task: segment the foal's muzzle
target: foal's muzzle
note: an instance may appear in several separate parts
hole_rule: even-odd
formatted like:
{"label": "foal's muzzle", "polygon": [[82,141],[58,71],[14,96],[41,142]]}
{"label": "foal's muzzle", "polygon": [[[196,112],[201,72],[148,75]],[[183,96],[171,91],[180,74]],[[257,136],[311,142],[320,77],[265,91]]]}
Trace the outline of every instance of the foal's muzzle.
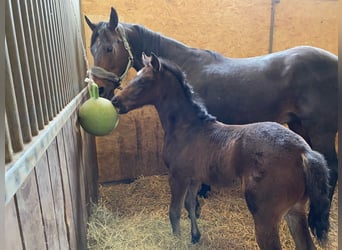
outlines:
{"label": "foal's muzzle", "polygon": [[115,108],[116,107],[118,109],[118,113],[120,114],[124,114],[128,112],[128,110],[123,106],[121,102],[117,96],[114,96],[111,100],[111,101]]}

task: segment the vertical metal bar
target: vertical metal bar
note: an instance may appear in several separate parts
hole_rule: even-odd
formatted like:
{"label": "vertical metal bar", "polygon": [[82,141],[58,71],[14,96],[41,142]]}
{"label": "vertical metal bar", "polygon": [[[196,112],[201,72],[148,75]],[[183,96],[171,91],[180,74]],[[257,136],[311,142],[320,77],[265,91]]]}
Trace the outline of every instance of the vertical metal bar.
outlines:
{"label": "vertical metal bar", "polygon": [[62,73],[61,77],[61,81],[60,83],[61,87],[63,104],[65,105],[68,103],[67,96],[66,86],[67,82],[67,69],[66,60],[67,54],[66,56],[65,39],[64,32],[62,26],[62,21],[60,1],[53,1],[54,5],[55,4],[54,8],[56,9],[56,14],[57,16],[56,21],[56,25],[58,37],[58,43],[60,50],[59,49],[59,54],[61,58],[61,73]]}
{"label": "vertical metal bar", "polygon": [[20,122],[21,130],[17,130],[22,132],[23,140],[24,142],[28,142],[32,139],[30,122],[27,105],[23,82],[23,79],[21,70],[21,66],[19,58],[19,54],[16,35],[14,29],[14,22],[12,14],[12,6],[10,0],[8,0],[5,8],[6,36],[6,43],[8,47],[9,55],[10,69],[12,69],[12,74],[17,102],[19,113]]}
{"label": "vertical metal bar", "polygon": [[[63,51],[65,59],[66,71],[66,80],[65,84],[66,96],[67,102],[71,101],[72,97],[72,93],[71,89],[72,79],[71,77],[72,75],[71,71],[72,65],[70,61],[71,60],[70,43],[70,33],[68,32],[70,28],[70,26],[68,23],[68,14],[66,10],[66,9],[70,9],[68,8],[63,8],[65,10],[60,14],[62,14],[61,19],[62,34],[63,38],[64,49]],[[59,5],[60,5],[60,9],[62,9],[61,5],[65,6],[66,5],[62,1],[58,1]]]}
{"label": "vertical metal bar", "polygon": [[38,126],[36,108],[35,101],[33,95],[32,83],[31,76],[29,69],[30,68],[28,60],[27,50],[22,22],[22,16],[20,12],[20,9],[18,5],[16,0],[12,0],[12,7],[13,18],[12,20],[14,24],[16,35],[16,40],[18,48],[19,54],[19,58],[22,75],[22,79],[25,93],[26,97],[27,106],[31,108],[28,109],[31,131],[31,135],[37,135],[39,130],[38,131]]}
{"label": "vertical metal bar", "polygon": [[[62,75],[61,90],[63,93],[62,97],[65,103],[65,105],[69,102],[67,98],[67,94],[66,87],[68,80],[68,74],[69,74],[66,60],[68,56],[66,53],[66,49],[65,36],[64,31],[62,25],[63,18],[61,14],[62,9],[60,5],[61,1],[51,1],[55,4],[53,6],[56,10],[56,16],[57,14],[56,23],[56,28],[58,36],[59,53],[61,62],[61,71]],[[64,4],[63,9],[64,12],[66,8],[67,9]]]}
{"label": "vertical metal bar", "polygon": [[[5,61],[6,65],[5,72],[5,80],[6,84],[5,91],[5,109],[7,113],[8,111],[7,117],[8,115],[9,131],[10,137],[12,141],[12,147],[14,152],[22,151],[23,147],[23,137],[21,131],[23,131],[21,127],[21,122],[19,116],[20,116],[16,99],[13,80],[12,76],[11,65],[7,43],[7,39],[5,39]],[[25,121],[28,122],[28,117]]]}
{"label": "vertical metal bar", "polygon": [[[50,80],[51,75],[50,73],[51,71],[48,62],[47,50],[46,41],[46,36],[45,29],[44,20],[41,13],[41,9],[37,2],[36,0],[35,3],[30,4],[33,8],[35,20],[37,24],[37,28],[38,30],[37,34],[39,50],[41,51],[41,55],[40,58],[42,63],[43,83],[45,90],[45,94],[48,113],[48,117],[50,121],[52,120],[55,114],[54,103],[51,96],[50,86],[51,78]],[[31,0],[31,2],[33,1],[35,0]]]}
{"label": "vertical metal bar", "polygon": [[28,1],[24,1],[25,4],[27,2],[27,11],[32,34],[32,40],[33,56],[35,59],[37,74],[37,84],[39,85],[41,104],[42,107],[44,124],[47,125],[49,121],[48,101],[47,100],[45,86],[46,80],[47,78],[45,74],[46,74],[44,69],[43,71],[43,65],[45,65],[44,59],[45,60],[41,50],[41,46],[38,32],[40,29],[40,23],[35,21],[39,19],[35,15],[33,8],[34,8],[32,3],[31,0],[28,0]]}
{"label": "vertical metal bar", "polygon": [[78,66],[79,64],[78,71],[79,71],[78,78],[78,83],[79,89],[81,89],[86,85],[82,85],[82,83],[86,74],[87,69],[86,60],[85,61],[86,56],[84,38],[84,32],[81,14],[81,2],[79,1],[75,1],[76,4],[77,2],[77,16],[75,17],[77,20],[77,28],[79,48],[78,51]]}
{"label": "vertical metal bar", "polygon": [[30,23],[28,11],[27,6],[27,1],[23,1],[17,0],[17,5],[20,5],[22,20],[24,34],[27,54],[29,66],[29,70],[31,77],[31,82],[33,93],[32,93],[34,98],[36,111],[36,116],[39,130],[44,128],[43,111],[39,85],[38,82],[38,78],[36,64],[37,66],[36,60],[33,49],[32,32],[30,27]]}
{"label": "vertical metal bar", "polygon": [[270,29],[269,46],[269,53],[272,53],[273,51],[273,38],[274,30],[275,14],[275,10],[276,4],[280,2],[280,0],[271,0],[271,12]]}
{"label": "vertical metal bar", "polygon": [[60,104],[59,100],[57,87],[58,81],[56,71],[56,57],[55,52],[56,50],[54,44],[54,38],[53,34],[52,21],[51,19],[52,13],[48,6],[47,0],[41,0],[42,8],[44,11],[45,18],[46,24],[46,31],[48,39],[47,40],[47,44],[49,48],[49,53],[48,51],[50,61],[51,69],[51,75],[52,81],[50,87],[51,91],[52,90],[51,94],[53,98],[55,101],[56,114],[59,113],[60,109]]}
{"label": "vertical metal bar", "polygon": [[52,57],[54,60],[54,68],[55,82],[54,87],[55,87],[58,111],[60,111],[63,107],[61,96],[61,90],[60,85],[62,81],[61,77],[60,60],[60,53],[58,45],[58,38],[57,29],[55,24],[56,14],[56,9],[52,8],[51,4],[49,0],[46,0],[45,2],[47,6],[48,12],[50,13],[49,17],[50,29],[50,39],[52,47]]}
{"label": "vertical metal bar", "polygon": [[[63,12],[63,18],[62,16],[63,25],[64,37],[64,41],[67,45],[65,50],[67,62],[67,73],[68,77],[67,88],[67,98],[70,102],[73,97],[73,91],[72,86],[73,82],[72,75],[73,70],[72,57],[72,45],[71,40],[70,25],[68,25],[70,22],[69,17],[67,10]],[[61,3],[64,7],[66,4],[70,4],[70,2],[68,3]],[[66,9],[69,9],[71,8],[70,7]]]}
{"label": "vertical metal bar", "polygon": [[44,52],[45,62],[46,62],[45,69],[47,73],[47,79],[45,83],[47,88],[47,90],[46,94],[50,102],[51,108],[52,113],[50,119],[51,120],[54,118],[57,113],[56,100],[53,86],[54,82],[53,77],[51,66],[51,60],[49,50],[51,50],[51,47],[49,46],[49,42],[48,42],[50,38],[48,33],[47,22],[45,17],[45,13],[46,11],[43,6],[41,0],[37,0],[36,5],[37,11],[40,18],[41,29],[42,39],[42,44]]}
{"label": "vertical metal bar", "polygon": [[11,162],[13,158],[12,156],[13,154],[13,150],[11,140],[9,133],[9,128],[7,120],[7,115],[5,111],[5,163]]}

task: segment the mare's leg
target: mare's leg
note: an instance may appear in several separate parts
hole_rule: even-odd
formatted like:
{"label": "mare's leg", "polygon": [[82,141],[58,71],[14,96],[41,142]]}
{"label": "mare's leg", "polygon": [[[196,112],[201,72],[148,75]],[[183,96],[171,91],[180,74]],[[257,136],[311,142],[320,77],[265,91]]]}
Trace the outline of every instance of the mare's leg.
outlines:
{"label": "mare's leg", "polygon": [[[200,203],[198,199],[198,192],[195,198],[195,215],[197,219],[200,217],[201,212],[201,208]],[[189,211],[187,207],[187,201],[189,198],[188,199],[189,189],[186,195],[185,202],[185,206],[188,212],[188,217],[190,220],[190,216]]]}
{"label": "mare's leg", "polygon": [[196,219],[197,217],[196,211],[198,206],[197,193],[198,189],[200,185],[200,182],[196,181],[191,181],[191,182],[188,189],[185,201],[185,208],[187,209],[191,223],[191,229],[192,243],[197,243],[199,240],[201,236],[200,231],[199,231]]}
{"label": "mare's leg", "polygon": [[180,235],[181,231],[180,228],[180,223],[181,209],[184,203],[184,200],[185,194],[187,190],[189,182],[185,180],[182,178],[176,178],[170,174],[169,178],[169,182],[171,193],[171,202],[169,210],[169,216],[172,228],[173,234],[178,235]]}
{"label": "mare's leg", "polygon": [[202,183],[201,188],[198,192],[198,194],[199,196],[204,198],[208,198],[208,192],[212,191],[211,190],[211,186],[208,185],[204,183]]}
{"label": "mare's leg", "polygon": [[303,137],[306,142],[312,147],[311,139],[310,138],[307,132],[308,131],[305,131],[299,118],[294,115],[290,118],[293,119],[289,122],[287,124],[290,130],[291,130]]}
{"label": "mare's leg", "polygon": [[287,223],[290,230],[290,232],[294,240],[296,249],[299,250],[311,250],[316,249],[312,240],[308,226],[307,218],[305,210],[305,204],[303,201],[302,203],[298,203],[289,211],[285,217],[285,219]]}

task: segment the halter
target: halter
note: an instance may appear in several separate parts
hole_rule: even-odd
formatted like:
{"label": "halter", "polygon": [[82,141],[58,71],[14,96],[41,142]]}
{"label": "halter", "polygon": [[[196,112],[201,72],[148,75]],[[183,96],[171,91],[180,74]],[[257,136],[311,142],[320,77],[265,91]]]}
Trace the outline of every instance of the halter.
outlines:
{"label": "halter", "polygon": [[125,30],[121,24],[118,24],[117,29],[121,38],[123,42],[124,46],[128,53],[128,62],[126,68],[124,72],[121,76],[118,76],[114,73],[108,71],[102,68],[103,67],[93,66],[88,73],[89,73],[100,79],[104,79],[118,84],[119,87],[121,83],[121,82],[127,75],[129,70],[133,63],[133,55],[130,48],[129,44],[127,40]]}

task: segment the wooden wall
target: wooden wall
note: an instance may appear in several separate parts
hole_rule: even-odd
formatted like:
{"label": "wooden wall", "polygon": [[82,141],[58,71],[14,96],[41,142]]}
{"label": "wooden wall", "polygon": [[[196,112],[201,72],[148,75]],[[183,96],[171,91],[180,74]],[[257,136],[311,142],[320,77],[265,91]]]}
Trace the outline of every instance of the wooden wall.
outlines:
{"label": "wooden wall", "polygon": [[86,233],[87,223],[91,201],[95,202],[97,198],[97,178],[95,141],[93,136],[88,135],[81,130],[76,123],[77,115],[76,111],[53,141],[25,182],[6,206],[6,217],[5,224],[6,236],[5,249],[86,249]]}
{"label": "wooden wall", "polygon": [[82,130],[78,123],[78,109],[88,95],[84,80],[86,75],[87,65],[83,40],[80,4],[80,0],[24,0],[5,0],[5,84],[5,161],[5,242],[1,242],[0,249],[10,250],[15,249],[87,249],[87,223],[91,202],[97,201],[97,163],[95,138]]}
{"label": "wooden wall", "polygon": [[[214,50],[230,57],[249,57],[268,53],[269,45],[271,6],[271,0],[240,1],[236,0],[212,1],[200,0],[196,1],[190,0],[168,1],[162,0],[150,1],[134,0],[130,1],[118,0],[103,0],[100,4],[96,4],[94,0],[83,0],[83,12],[93,21],[109,21],[110,6],[115,7],[118,12],[120,21],[140,24],[155,31],[183,42],[192,47]],[[132,178],[142,175],[149,175],[167,172],[160,155],[163,135],[155,110],[151,107],[145,107],[120,117],[120,124],[111,135],[97,138],[97,148],[100,183]],[[280,0],[275,9],[275,20],[273,46],[273,51],[277,51],[298,45],[310,45],[320,47],[337,54],[338,46],[338,40],[337,1],[315,0]],[[89,47],[91,31],[85,24],[88,59],[92,63]],[[127,80],[131,79],[137,73],[132,69]]]}
{"label": "wooden wall", "polygon": [[89,215],[91,202],[96,202],[97,196],[97,163],[94,137],[83,132],[77,124],[77,112],[76,110],[69,120],[52,142],[35,167],[15,195],[8,203],[5,208],[5,228],[6,236],[5,249],[11,250],[18,249],[86,249],[87,244],[86,237],[87,220]]}

